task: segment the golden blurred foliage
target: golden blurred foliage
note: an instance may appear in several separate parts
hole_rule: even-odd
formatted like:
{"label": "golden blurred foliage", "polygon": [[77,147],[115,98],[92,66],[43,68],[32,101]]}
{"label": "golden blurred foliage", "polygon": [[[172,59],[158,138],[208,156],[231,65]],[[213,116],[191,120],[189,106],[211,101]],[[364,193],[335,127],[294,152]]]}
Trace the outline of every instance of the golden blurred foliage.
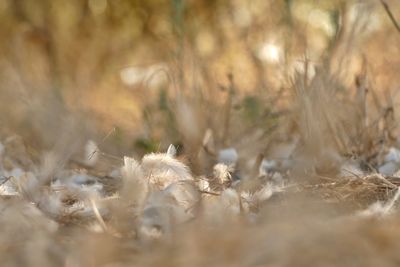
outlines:
{"label": "golden blurred foliage", "polygon": [[[154,125],[165,119],[165,115],[157,115],[157,107],[173,109],[171,100],[179,94],[189,95],[202,101],[200,105],[218,106],[226,102],[226,93],[219,89],[230,87],[229,75],[233,76],[235,91],[238,97],[255,96],[264,99],[289,86],[296,73],[306,73],[310,80],[319,68],[329,68],[346,86],[353,85],[354,75],[361,71],[363,62],[367,62],[368,71],[375,88],[381,91],[393,90],[398,84],[398,71],[400,66],[398,41],[400,37],[381,4],[376,1],[251,0],[216,1],[206,0],[172,0],[168,1],[150,0],[0,0],[0,78],[0,96],[4,101],[0,108],[2,123],[11,128],[26,127],[26,121],[30,119],[33,126],[36,122],[33,118],[44,109],[42,113],[57,113],[63,111],[73,111],[95,119],[94,128],[102,135],[116,126],[129,141],[139,136],[161,139],[162,131],[148,123],[149,114]],[[400,5],[395,1],[386,1],[394,16],[400,19]]]}

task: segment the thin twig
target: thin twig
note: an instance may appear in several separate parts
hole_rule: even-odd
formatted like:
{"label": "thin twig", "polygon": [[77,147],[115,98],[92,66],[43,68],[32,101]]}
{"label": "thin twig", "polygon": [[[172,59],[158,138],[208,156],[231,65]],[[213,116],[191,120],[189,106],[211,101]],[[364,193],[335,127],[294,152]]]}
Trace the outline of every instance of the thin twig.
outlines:
{"label": "thin twig", "polygon": [[91,197],[90,200],[95,216],[99,222],[101,226],[104,231],[107,231],[107,226],[104,221],[96,205],[95,201],[94,201]]}
{"label": "thin twig", "polygon": [[400,189],[398,186],[396,193],[392,199],[384,206],[383,215],[388,214],[395,204],[399,198],[400,196]]}
{"label": "thin twig", "polygon": [[233,99],[234,89],[235,91],[234,86],[233,76],[234,75],[230,74],[228,75],[229,83],[227,100],[225,106],[224,129],[223,127],[223,129],[222,140],[224,145],[227,145],[227,141],[229,136],[230,130],[231,112]]}
{"label": "thin twig", "polygon": [[390,9],[390,8],[387,3],[383,0],[380,0],[380,1],[384,8],[391,21],[395,27],[398,32],[400,33],[400,26],[396,19],[394,18],[393,14]]}
{"label": "thin twig", "polygon": [[0,184],[1,187],[3,185],[12,178],[13,178],[13,176],[9,176],[7,177],[3,176],[4,180],[4,182],[3,180]]}
{"label": "thin twig", "polygon": [[200,193],[204,194],[208,194],[216,196],[220,196],[222,194],[210,191],[206,191],[200,190],[199,189]]}

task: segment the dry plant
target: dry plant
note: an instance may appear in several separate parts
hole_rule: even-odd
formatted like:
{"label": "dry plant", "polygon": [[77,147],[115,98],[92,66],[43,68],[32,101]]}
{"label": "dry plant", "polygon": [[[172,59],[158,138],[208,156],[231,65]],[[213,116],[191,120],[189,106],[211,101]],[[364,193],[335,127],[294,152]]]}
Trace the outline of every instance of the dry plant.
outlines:
{"label": "dry plant", "polygon": [[397,266],[400,260],[398,255],[400,176],[400,144],[398,138],[397,97],[399,61],[398,36],[387,36],[398,30],[399,5],[392,1],[196,1],[172,0],[168,2],[119,0],[57,1],[4,0],[0,5],[0,31],[8,41],[0,44],[0,123],[0,227],[0,266],[341,266]]}

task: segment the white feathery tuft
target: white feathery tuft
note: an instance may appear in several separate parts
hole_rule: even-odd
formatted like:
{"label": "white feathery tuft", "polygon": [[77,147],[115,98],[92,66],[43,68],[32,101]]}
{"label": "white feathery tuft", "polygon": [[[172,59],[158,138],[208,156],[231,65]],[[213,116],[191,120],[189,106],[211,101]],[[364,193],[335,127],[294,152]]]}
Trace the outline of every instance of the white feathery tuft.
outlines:
{"label": "white feathery tuft", "polygon": [[221,163],[219,163],[215,165],[213,169],[213,176],[217,179],[220,184],[224,184],[231,181],[232,179],[230,172],[233,169],[229,166]]}
{"label": "white feathery tuft", "polygon": [[218,156],[218,162],[227,165],[235,165],[238,160],[238,154],[235,148],[227,148],[219,151]]}
{"label": "white feathery tuft", "polygon": [[143,171],[144,175],[148,180],[151,185],[159,189],[165,189],[169,185],[173,183],[178,181],[189,180],[193,180],[193,179],[187,166],[181,162],[173,158],[167,154],[156,153],[152,153],[144,156],[142,160],[141,167]]}
{"label": "white feathery tuft", "polygon": [[174,145],[172,144],[169,145],[169,146],[166,154],[171,157],[175,157],[177,153],[177,151]]}

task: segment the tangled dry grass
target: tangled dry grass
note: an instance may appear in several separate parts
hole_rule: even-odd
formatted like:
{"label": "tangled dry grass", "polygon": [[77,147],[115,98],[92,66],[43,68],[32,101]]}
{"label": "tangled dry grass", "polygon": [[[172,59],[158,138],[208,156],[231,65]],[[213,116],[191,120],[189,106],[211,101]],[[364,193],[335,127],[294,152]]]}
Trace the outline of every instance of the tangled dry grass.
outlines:
{"label": "tangled dry grass", "polygon": [[[41,156],[33,155],[19,136],[11,136],[1,142],[1,222],[2,233],[0,237],[2,266],[259,266],[346,266],[350,265],[375,266],[396,266],[400,260],[397,253],[399,216],[397,210],[400,180],[396,173],[383,175],[362,165],[362,160],[340,160],[340,167],[334,160],[328,174],[313,165],[298,173],[295,152],[286,159],[290,163],[279,163],[259,155],[248,173],[238,172],[239,158],[234,148],[220,151],[214,166],[207,175],[193,175],[183,159],[176,156],[177,150],[172,144],[165,153],[146,154],[140,161],[128,156],[118,163],[111,162],[92,140],[81,151],[82,157],[67,158],[52,151]],[[398,150],[392,147],[382,160],[381,167],[388,162],[399,165]],[[333,176],[331,169],[335,167],[339,168]],[[304,174],[313,179],[303,179]]]}

